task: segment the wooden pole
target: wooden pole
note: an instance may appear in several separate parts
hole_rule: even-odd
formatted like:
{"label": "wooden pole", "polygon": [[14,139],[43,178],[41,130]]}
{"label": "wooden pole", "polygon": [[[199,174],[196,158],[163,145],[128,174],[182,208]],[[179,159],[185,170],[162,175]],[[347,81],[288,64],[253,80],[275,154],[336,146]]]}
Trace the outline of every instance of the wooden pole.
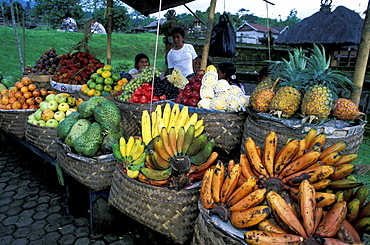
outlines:
{"label": "wooden pole", "polygon": [[209,13],[207,25],[207,28],[205,38],[203,49],[201,66],[200,70],[205,70],[207,65],[207,61],[209,53],[210,42],[211,34],[213,26],[215,9],[217,0],[211,0],[210,8]]}
{"label": "wooden pole", "polygon": [[17,29],[17,25],[15,19],[15,15],[14,11],[13,0],[10,0],[10,7],[12,20],[13,30],[14,28],[15,41],[18,49],[18,53],[20,64],[21,70],[21,74],[23,74],[24,68],[24,64],[22,54],[21,46],[19,41],[19,37]]}
{"label": "wooden pole", "polygon": [[111,51],[112,33],[112,16],[113,0],[108,0],[107,3],[107,16],[108,20],[107,33],[107,64],[110,65],[111,65]]}
{"label": "wooden pole", "polygon": [[363,27],[361,39],[358,50],[358,53],[356,61],[354,75],[353,79],[354,87],[351,94],[351,100],[358,106],[360,102],[361,94],[366,71],[369,54],[370,48],[370,18],[369,14],[370,8],[370,0],[369,0]]}

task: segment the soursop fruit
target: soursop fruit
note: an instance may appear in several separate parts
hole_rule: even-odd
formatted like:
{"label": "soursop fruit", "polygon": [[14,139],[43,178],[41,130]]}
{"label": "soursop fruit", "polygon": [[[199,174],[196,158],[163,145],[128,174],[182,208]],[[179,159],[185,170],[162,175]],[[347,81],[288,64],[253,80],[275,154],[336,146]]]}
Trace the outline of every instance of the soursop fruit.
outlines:
{"label": "soursop fruit", "polygon": [[75,123],[74,123],[70,131],[66,137],[64,143],[72,147],[74,147],[74,143],[77,138],[84,133],[85,133],[91,124],[91,123],[89,120],[85,119],[80,119]]}
{"label": "soursop fruit", "polygon": [[85,156],[90,157],[95,156],[98,151],[99,150],[103,140],[103,136],[100,124],[96,122],[95,122],[90,125],[85,133],[81,135],[75,140],[74,145],[74,149],[75,149],[77,153],[82,154]]}
{"label": "soursop fruit", "polygon": [[104,100],[101,104],[96,106],[94,109],[94,117],[97,122],[101,125],[102,130],[104,133],[115,132],[119,131],[119,127],[121,120],[121,116],[118,108],[115,103],[109,100]]}
{"label": "soursop fruit", "polygon": [[62,121],[58,124],[57,130],[57,134],[60,139],[64,140],[67,136],[75,123],[79,120],[79,113],[77,110],[69,115]]}
{"label": "soursop fruit", "polygon": [[82,102],[78,105],[77,110],[80,114],[80,118],[84,118],[87,119],[92,117],[94,113],[94,108],[102,103],[107,99],[101,96],[94,96],[89,99],[90,100],[84,101]]}

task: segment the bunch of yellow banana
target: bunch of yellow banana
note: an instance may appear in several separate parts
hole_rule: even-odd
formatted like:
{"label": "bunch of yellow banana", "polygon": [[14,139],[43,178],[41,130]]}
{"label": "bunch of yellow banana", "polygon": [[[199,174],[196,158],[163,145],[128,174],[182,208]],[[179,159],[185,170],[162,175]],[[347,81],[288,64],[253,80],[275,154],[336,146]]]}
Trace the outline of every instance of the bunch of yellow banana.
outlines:
{"label": "bunch of yellow banana", "polygon": [[118,162],[123,164],[123,166],[127,171],[127,175],[132,178],[138,177],[139,171],[144,166],[145,156],[146,155],[145,146],[140,137],[136,138],[136,139],[132,136],[130,136],[126,143],[125,137],[121,137],[118,144],[115,144],[113,148],[113,153],[115,157]]}
{"label": "bunch of yellow banana", "polygon": [[165,127],[168,133],[172,127],[174,127],[176,136],[178,135],[181,127],[183,127],[186,132],[190,125],[194,125],[195,131],[195,137],[201,135],[204,129],[203,120],[198,120],[198,113],[193,113],[190,117],[189,114],[188,107],[184,105],[181,111],[179,104],[174,104],[172,108],[170,104],[166,103],[162,111],[162,105],[157,105],[155,110],[151,114],[146,110],[142,111],[141,126],[141,130],[144,143],[148,145],[150,141],[160,134],[163,127]]}
{"label": "bunch of yellow banana", "polygon": [[168,179],[171,175],[173,169],[179,172],[185,172],[189,174],[190,181],[194,180],[201,179],[206,169],[215,161],[218,156],[217,152],[212,152],[215,144],[214,140],[208,140],[208,136],[205,134],[195,137],[195,125],[190,125],[186,131],[182,125],[180,128],[176,136],[176,129],[173,125],[168,132],[166,127],[162,127],[158,135],[152,140],[148,146],[149,151],[146,156],[145,167],[141,169],[142,174],[148,178],[157,181],[162,181]]}

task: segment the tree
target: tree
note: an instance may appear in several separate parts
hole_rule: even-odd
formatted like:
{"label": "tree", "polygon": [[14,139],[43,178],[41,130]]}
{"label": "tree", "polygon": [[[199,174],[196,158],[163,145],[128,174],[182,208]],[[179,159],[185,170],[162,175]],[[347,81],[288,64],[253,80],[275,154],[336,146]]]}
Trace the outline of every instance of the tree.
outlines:
{"label": "tree", "polygon": [[84,24],[82,19],[84,15],[81,4],[79,4],[80,0],[35,0],[36,4],[34,8],[34,12],[36,16],[39,16],[53,28],[59,28],[66,13],[69,12],[76,21],[81,28]]}
{"label": "tree", "polygon": [[[131,20],[126,7],[117,5],[114,5],[113,9],[112,10],[112,31],[121,32],[125,32],[130,31],[132,24]],[[100,22],[103,26],[107,27],[108,21],[106,17],[105,19],[105,14],[106,8],[100,8],[95,11],[93,15],[99,23]]]}
{"label": "tree", "polygon": [[[17,23],[21,23],[22,17],[25,12],[25,11],[21,4],[17,1],[11,2],[11,3],[13,7],[14,13],[15,22]],[[3,14],[6,21],[12,22],[12,18],[11,9],[10,5],[7,5],[5,1],[3,2],[1,2],[1,7],[3,10]]]}

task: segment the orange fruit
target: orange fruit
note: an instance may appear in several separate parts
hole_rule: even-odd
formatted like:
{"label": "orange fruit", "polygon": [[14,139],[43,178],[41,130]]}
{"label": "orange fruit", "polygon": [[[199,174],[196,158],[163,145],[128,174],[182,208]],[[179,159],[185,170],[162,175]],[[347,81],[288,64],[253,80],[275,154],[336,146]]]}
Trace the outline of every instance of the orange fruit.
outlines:
{"label": "orange fruit", "polygon": [[96,90],[94,89],[90,89],[87,94],[87,95],[92,96],[93,96],[93,95]]}

